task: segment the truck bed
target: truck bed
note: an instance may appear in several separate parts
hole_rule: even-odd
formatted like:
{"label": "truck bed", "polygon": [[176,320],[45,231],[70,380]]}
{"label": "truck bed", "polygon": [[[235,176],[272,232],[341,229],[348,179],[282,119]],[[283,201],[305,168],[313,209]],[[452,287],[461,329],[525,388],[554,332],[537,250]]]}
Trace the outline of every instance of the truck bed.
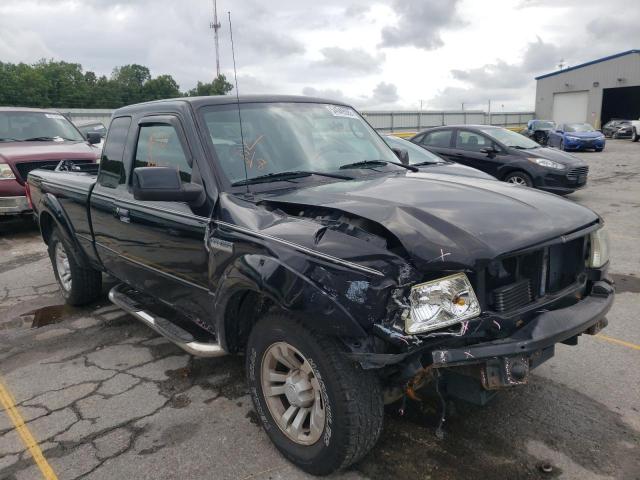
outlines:
{"label": "truck bed", "polygon": [[[30,172],[27,183],[33,205],[34,212],[39,215],[45,204],[49,205],[48,210],[65,217],[67,221],[59,223],[70,226],[71,231],[65,232],[69,237],[69,241],[77,241],[76,245],[80,247],[83,253],[90,259],[96,259],[89,210],[89,198],[97,180],[97,171],[58,171],[51,169],[37,169]],[[40,218],[40,222],[47,221],[47,219]]]}

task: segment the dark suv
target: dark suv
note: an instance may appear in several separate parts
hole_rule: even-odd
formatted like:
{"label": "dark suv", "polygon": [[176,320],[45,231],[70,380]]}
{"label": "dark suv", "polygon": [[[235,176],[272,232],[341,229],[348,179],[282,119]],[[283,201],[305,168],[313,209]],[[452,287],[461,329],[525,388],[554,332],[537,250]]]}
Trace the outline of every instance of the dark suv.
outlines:
{"label": "dark suv", "polygon": [[409,140],[446,159],[478,169],[506,182],[535,188],[559,194],[568,194],[586,185],[588,172],[588,167],[586,163],[574,156],[554,149],[543,147],[534,141],[520,134],[501,127],[485,125],[459,125],[433,128],[419,133]]}

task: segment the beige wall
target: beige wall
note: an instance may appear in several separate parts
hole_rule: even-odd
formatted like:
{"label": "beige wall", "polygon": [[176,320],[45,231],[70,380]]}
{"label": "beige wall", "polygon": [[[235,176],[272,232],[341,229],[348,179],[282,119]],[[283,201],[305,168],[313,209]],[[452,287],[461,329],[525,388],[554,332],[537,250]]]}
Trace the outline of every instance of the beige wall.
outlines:
{"label": "beige wall", "polygon": [[640,86],[640,53],[632,53],[627,55],[568,71],[537,80],[536,101],[535,110],[537,119],[552,119],[553,97],[554,93],[578,91],[589,91],[589,98],[587,112],[587,117],[583,120],[590,123],[595,127],[599,129],[602,101],[602,92],[604,88]]}

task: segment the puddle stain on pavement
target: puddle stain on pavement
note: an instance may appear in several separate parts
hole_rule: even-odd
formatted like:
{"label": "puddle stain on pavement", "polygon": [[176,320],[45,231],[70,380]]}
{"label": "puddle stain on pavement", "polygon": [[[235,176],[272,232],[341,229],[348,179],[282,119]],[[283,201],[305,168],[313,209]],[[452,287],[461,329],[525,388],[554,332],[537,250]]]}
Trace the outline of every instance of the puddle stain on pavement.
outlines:
{"label": "puddle stain on pavement", "polygon": [[76,308],[64,304],[62,305],[51,305],[42,307],[22,314],[14,319],[0,323],[0,332],[4,330],[17,330],[30,328],[35,329],[49,325],[59,323],[69,318],[78,311]]}

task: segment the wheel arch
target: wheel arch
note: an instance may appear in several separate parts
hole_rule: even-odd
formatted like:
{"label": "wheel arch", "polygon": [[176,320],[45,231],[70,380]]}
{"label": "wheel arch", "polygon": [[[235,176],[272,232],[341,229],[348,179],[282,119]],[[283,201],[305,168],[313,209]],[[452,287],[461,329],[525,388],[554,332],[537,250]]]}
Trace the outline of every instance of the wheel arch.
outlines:
{"label": "wheel arch", "polygon": [[317,332],[333,336],[366,337],[366,331],[336,297],[330,295],[312,280],[273,257],[261,254],[248,254],[238,258],[225,270],[215,294],[214,315],[219,340],[224,349],[231,352],[243,349],[251,329],[268,310],[279,310],[291,313],[299,317],[305,325]]}

